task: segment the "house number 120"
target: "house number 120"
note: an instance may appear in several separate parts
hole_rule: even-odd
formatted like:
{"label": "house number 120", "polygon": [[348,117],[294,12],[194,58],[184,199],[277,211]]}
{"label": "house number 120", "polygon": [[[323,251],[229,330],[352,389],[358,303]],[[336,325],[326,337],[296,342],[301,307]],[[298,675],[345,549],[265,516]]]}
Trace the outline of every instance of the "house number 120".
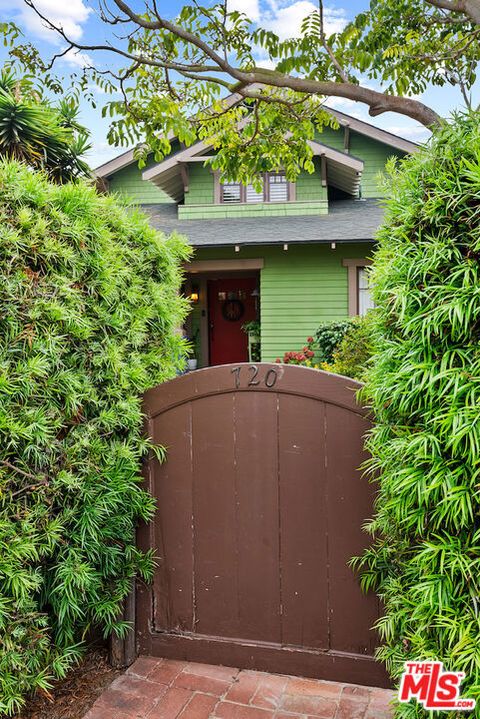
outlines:
{"label": "house number 120", "polygon": [[[262,380],[258,378],[259,372],[259,367],[255,365],[251,365],[246,368],[241,366],[232,368],[231,372],[234,376],[236,389],[241,387],[241,373],[242,369],[246,369],[249,374],[249,377],[246,386],[257,386],[261,384]],[[266,387],[271,388],[275,385],[278,377],[278,373],[276,368],[270,368],[262,379]]]}

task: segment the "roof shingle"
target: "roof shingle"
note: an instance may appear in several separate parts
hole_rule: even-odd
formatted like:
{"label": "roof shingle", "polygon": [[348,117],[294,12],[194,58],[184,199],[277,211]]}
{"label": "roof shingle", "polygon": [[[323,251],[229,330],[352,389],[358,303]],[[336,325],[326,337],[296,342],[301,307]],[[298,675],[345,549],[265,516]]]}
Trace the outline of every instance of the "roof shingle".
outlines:
{"label": "roof shingle", "polygon": [[295,243],[359,242],[372,241],[378,228],[382,221],[384,212],[378,200],[346,200],[330,202],[328,215],[306,216],[213,219],[209,220],[178,220],[176,203],[145,205],[142,208],[149,217],[153,227],[169,234],[174,230],[186,236],[192,246],[203,247],[241,245],[257,245]]}

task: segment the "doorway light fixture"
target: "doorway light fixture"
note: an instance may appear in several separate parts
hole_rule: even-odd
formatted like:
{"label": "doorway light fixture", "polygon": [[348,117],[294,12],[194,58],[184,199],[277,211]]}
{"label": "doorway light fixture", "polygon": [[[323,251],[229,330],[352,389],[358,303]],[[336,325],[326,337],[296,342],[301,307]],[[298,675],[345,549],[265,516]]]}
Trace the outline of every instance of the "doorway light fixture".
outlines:
{"label": "doorway light fixture", "polygon": [[191,291],[189,297],[190,301],[195,304],[198,303],[199,299],[199,290],[198,285],[192,285],[191,287]]}

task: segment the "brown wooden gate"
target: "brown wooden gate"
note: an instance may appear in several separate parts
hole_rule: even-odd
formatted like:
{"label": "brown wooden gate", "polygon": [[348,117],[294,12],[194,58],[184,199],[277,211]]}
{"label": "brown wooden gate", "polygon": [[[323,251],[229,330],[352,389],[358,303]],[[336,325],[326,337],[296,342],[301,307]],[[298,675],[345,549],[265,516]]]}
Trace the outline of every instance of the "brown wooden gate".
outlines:
{"label": "brown wooden gate", "polygon": [[154,522],[140,530],[140,547],[154,549],[159,559],[153,587],[140,586],[137,595],[137,644],[139,653],[380,686],[388,684],[383,668],[372,659],[377,638],[371,627],[378,616],[378,599],[363,595],[348,562],[369,543],[361,525],[372,515],[372,488],[357,469],[365,459],[362,438],[369,424],[354,395],[360,385],[346,378],[297,366],[241,364],[208,368],[180,377],[148,392],[145,399],[149,436],[167,448],[167,461],[161,465],[152,457],[145,469],[147,486],[159,504]]}

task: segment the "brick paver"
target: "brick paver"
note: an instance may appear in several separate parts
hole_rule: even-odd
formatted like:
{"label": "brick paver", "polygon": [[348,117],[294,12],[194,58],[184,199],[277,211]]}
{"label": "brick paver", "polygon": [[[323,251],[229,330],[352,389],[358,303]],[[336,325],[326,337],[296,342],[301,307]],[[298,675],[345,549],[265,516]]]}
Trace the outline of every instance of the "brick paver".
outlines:
{"label": "brick paver", "polygon": [[393,712],[389,705],[394,695],[390,691],[346,684],[278,675],[232,668],[167,660],[141,656],[123,675],[117,678],[95,703],[83,719],[391,719]]}

